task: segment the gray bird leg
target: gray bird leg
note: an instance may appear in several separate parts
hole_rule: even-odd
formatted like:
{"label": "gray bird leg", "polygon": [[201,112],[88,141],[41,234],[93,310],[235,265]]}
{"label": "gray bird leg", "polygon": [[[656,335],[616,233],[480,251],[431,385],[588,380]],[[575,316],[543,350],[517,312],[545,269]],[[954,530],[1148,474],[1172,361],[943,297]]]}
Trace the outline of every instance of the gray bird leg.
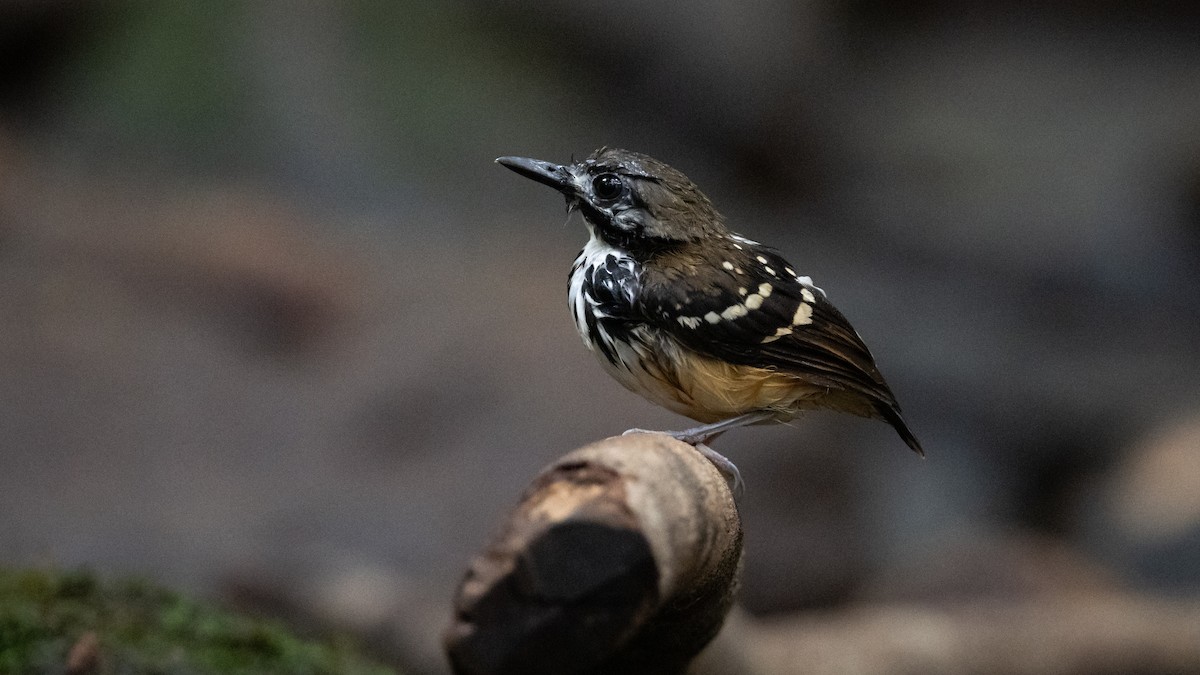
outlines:
{"label": "gray bird leg", "polygon": [[664,433],[691,445],[704,444],[716,438],[728,430],[771,420],[775,417],[775,413],[767,411],[754,411],[713,423],[681,431],[665,431],[657,432],[638,428],[627,430],[624,434],[639,433]]}
{"label": "gray bird leg", "polygon": [[729,430],[740,427],[768,421],[775,417],[775,413],[767,411],[755,411],[713,423],[681,431],[670,431],[656,432],[637,428],[628,430],[623,434],[640,433],[664,433],[693,446],[711,462],[725,478],[736,498],[740,496],[744,488],[744,483],[736,466],[728,459],[708,446],[707,443]]}
{"label": "gray bird leg", "polygon": [[739,470],[733,462],[703,443],[693,445],[720,473],[729,487],[735,501],[739,503],[744,491],[745,485]]}

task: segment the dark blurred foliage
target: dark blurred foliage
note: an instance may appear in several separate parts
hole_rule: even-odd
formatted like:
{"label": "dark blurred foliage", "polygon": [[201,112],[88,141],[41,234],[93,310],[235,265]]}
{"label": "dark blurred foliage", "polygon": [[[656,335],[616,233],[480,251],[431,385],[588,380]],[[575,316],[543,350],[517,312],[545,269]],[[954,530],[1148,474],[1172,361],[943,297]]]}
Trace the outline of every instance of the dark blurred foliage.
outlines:
{"label": "dark blurred foliage", "polygon": [[658,155],[695,178],[743,234],[771,242],[828,291],[873,347],[930,459],[916,461],[881,424],[817,413],[788,427],[746,430],[721,440],[747,479],[745,604],[756,613],[823,607],[874,597],[903,571],[921,588],[984,588],[989,565],[923,565],[945,553],[1048,541],[1110,571],[1115,584],[1192,595],[1200,585],[1200,225],[1200,12],[1194,3],[783,2],[599,3],[490,1],[299,3],[62,2],[0,6],[0,351],[7,364],[0,382],[0,543],[7,563],[87,564],[208,590],[270,577],[297,596],[280,603],[352,625],[377,627],[399,606],[433,612],[430,629],[379,640],[437,671],[432,638],[464,562],[539,465],[582,443],[632,426],[674,428],[683,423],[608,382],[577,341],[565,307],[565,272],[584,235],[553,196],[494,167],[492,157],[515,153],[562,161],[608,143]]}

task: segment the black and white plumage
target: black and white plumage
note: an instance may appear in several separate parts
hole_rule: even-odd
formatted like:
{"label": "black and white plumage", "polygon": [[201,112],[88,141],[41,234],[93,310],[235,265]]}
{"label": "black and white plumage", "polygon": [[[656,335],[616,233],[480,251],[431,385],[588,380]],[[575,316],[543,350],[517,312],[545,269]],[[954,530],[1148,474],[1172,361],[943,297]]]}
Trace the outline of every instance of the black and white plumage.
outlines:
{"label": "black and white plumage", "polygon": [[519,173],[564,192],[569,209],[581,211],[591,236],[571,269],[569,296],[572,313],[582,338],[608,372],[624,386],[660,405],[707,424],[676,435],[697,444],[738,425],[787,420],[806,409],[825,408],[888,421],[915,452],[923,451],[901,416],[899,406],[862,339],[819,288],[770,248],[729,231],[710,201],[682,173],[650,157],[624,150],[603,148],[584,161],[567,166],[508,156],[497,161]]}

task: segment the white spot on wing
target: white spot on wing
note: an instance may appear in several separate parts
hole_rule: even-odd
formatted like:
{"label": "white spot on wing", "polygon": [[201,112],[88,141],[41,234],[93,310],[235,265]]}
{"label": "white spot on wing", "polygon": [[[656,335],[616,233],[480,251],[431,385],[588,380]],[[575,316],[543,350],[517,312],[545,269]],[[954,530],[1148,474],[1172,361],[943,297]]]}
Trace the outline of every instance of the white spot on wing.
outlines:
{"label": "white spot on wing", "polygon": [[762,264],[767,265],[768,261],[765,257],[760,255],[756,259]]}
{"label": "white spot on wing", "polygon": [[762,344],[765,345],[769,342],[773,342],[783,336],[792,334],[792,328],[781,328],[776,330],[774,335],[769,335],[762,338]]}
{"label": "white spot on wing", "polygon": [[727,261],[726,261],[722,263],[722,267],[727,270],[734,270],[734,266],[731,262]]}
{"label": "white spot on wing", "polygon": [[727,320],[732,320],[746,315],[748,312],[747,306],[743,304],[735,304],[737,305],[732,305],[722,312],[721,317]]}
{"label": "white spot on wing", "polygon": [[770,283],[764,283],[759,285],[757,291],[764,299],[770,296],[772,292],[773,288]]}
{"label": "white spot on wing", "polygon": [[761,294],[752,294],[745,299],[745,307],[751,310],[757,310],[763,305],[764,298]]}
{"label": "white spot on wing", "polygon": [[747,289],[744,287],[739,287],[738,290],[738,294],[744,297],[747,293]]}
{"label": "white spot on wing", "polygon": [[811,290],[807,288],[803,288],[801,291],[802,298],[807,302],[811,303],[815,301],[815,297]]}
{"label": "white spot on wing", "polygon": [[701,321],[700,317],[688,316],[681,316],[676,319],[680,324],[688,328],[695,329],[700,325]]}
{"label": "white spot on wing", "polygon": [[712,324],[716,324],[721,320],[721,316],[714,312],[710,311],[704,316],[704,320]]}
{"label": "white spot on wing", "polygon": [[812,323],[812,306],[806,303],[802,302],[798,307],[792,319],[792,325],[804,325]]}

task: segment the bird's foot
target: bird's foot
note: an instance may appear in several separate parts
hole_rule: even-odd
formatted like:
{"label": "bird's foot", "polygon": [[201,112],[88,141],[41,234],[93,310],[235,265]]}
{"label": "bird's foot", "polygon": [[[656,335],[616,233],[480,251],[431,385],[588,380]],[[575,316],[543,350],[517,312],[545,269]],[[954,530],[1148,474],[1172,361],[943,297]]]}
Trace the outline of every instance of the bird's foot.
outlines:
{"label": "bird's foot", "polygon": [[765,422],[776,418],[776,414],[769,411],[754,411],[731,418],[682,431],[668,431],[658,432],[640,429],[630,429],[624,434],[639,433],[662,433],[693,446],[714,465],[725,479],[735,499],[739,499],[744,490],[744,484],[737,468],[731,461],[708,446],[707,443],[731,429],[747,425]]}
{"label": "bird's foot", "polygon": [[745,485],[739,470],[733,462],[703,443],[693,445],[717,470],[725,480],[736,503],[740,501],[745,489]]}
{"label": "bird's foot", "polygon": [[670,436],[675,439],[693,446],[705,443],[714,439],[721,434],[724,430],[713,433],[705,433],[701,431],[704,428],[691,429],[683,431],[655,430],[636,428],[625,430],[622,435],[627,435],[640,433],[657,434],[662,434]]}
{"label": "bird's foot", "polygon": [[736,502],[740,500],[744,491],[744,482],[738,469],[733,462],[708,446],[706,442],[720,435],[725,429],[718,430],[714,433],[707,431],[696,433],[706,428],[703,427],[685,431],[656,431],[637,428],[627,430],[621,435],[627,435],[639,433],[664,434],[691,445],[715,467],[725,480]]}

